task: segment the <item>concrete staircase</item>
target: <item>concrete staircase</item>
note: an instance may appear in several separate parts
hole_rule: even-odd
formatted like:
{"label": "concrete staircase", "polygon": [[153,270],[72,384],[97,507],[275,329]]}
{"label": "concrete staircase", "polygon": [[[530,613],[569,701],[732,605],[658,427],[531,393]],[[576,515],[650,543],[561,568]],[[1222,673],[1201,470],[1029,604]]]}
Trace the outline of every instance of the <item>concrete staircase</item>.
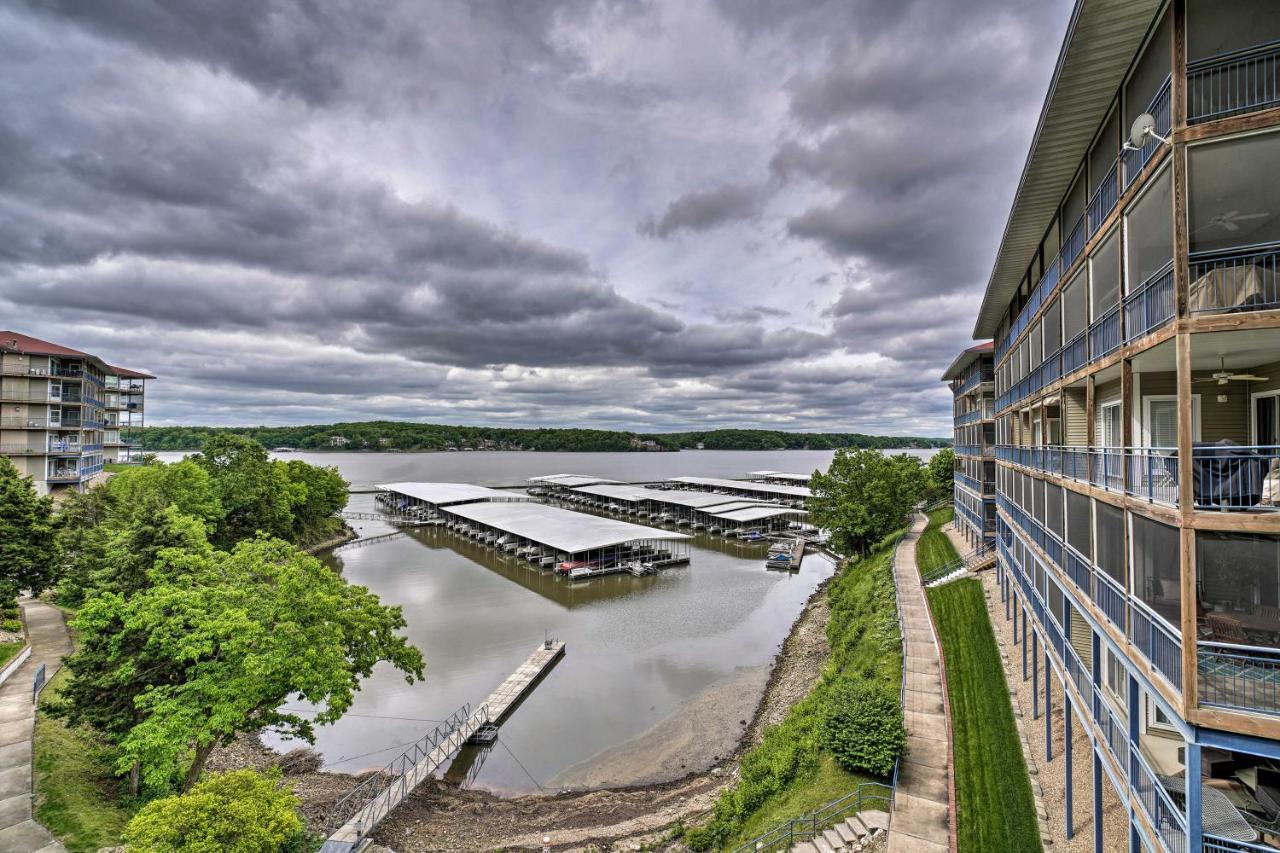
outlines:
{"label": "concrete staircase", "polygon": [[930,581],[925,586],[929,588],[933,588],[970,575],[972,571],[966,566],[961,566],[956,569],[943,576]]}
{"label": "concrete staircase", "polygon": [[796,853],[838,853],[838,851],[858,851],[863,849],[868,842],[880,837],[886,832],[890,816],[882,810],[867,810],[851,816],[829,829],[824,830],[812,840],[800,842],[790,849]]}

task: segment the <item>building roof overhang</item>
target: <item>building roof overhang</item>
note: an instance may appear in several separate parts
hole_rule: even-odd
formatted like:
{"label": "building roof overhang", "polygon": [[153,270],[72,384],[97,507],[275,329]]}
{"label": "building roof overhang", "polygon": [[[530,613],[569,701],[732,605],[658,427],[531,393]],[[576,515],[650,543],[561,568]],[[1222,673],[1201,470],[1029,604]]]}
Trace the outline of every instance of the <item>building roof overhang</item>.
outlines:
{"label": "building roof overhang", "polygon": [[973,333],[975,338],[993,337],[999,323],[1077,170],[1150,27],[1164,0],[1077,0],[1074,8],[1025,163]]}
{"label": "building roof overhang", "polygon": [[965,369],[982,355],[992,353],[994,348],[993,342],[987,341],[962,351],[947,369],[941,377],[942,381],[948,381],[959,377]]}

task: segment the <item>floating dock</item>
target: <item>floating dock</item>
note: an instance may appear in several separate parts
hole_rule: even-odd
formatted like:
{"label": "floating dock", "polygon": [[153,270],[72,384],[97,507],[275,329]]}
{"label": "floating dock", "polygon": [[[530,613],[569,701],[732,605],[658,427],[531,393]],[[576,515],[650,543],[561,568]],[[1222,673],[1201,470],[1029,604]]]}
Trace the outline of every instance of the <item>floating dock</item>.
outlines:
{"label": "floating dock", "polygon": [[789,537],[773,542],[770,546],[768,556],[766,560],[766,568],[774,570],[797,571],[800,567],[807,543],[805,539],[798,537]]}
{"label": "floating dock", "polygon": [[421,739],[402,755],[344,797],[334,808],[340,813],[346,803],[354,810],[350,817],[332,833],[320,849],[320,853],[352,853],[371,835],[381,821],[411,794],[415,788],[453,760],[463,745],[478,737],[492,742],[496,737],[495,729],[520,701],[545,675],[564,654],[566,646],[563,641],[547,640],[472,712],[467,706]]}
{"label": "floating dock", "polygon": [[690,476],[680,476],[665,481],[673,488],[684,488],[779,502],[799,508],[803,507],[806,501],[812,494],[808,486],[783,485],[727,479]]}

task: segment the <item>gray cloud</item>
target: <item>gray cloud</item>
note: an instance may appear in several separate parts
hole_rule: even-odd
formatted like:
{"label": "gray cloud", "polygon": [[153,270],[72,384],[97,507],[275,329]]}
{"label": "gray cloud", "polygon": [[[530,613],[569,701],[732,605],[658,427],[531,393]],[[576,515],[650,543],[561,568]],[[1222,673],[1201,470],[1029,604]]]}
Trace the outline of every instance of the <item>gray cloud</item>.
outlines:
{"label": "gray cloud", "polygon": [[641,235],[665,239],[682,230],[697,232],[704,231],[738,221],[753,219],[759,216],[767,199],[767,190],[759,186],[730,184],[703,190],[692,191],[672,201],[659,218],[645,217],[636,228]]}
{"label": "gray cloud", "polygon": [[608,427],[767,426],[942,434],[949,430],[947,394],[935,378],[964,340],[1039,103],[1068,0],[1012,8],[992,2],[714,2],[559,0],[513,4],[241,2],[24,2],[0,9],[0,307],[7,325],[156,372],[149,422],[280,423],[382,417]]}

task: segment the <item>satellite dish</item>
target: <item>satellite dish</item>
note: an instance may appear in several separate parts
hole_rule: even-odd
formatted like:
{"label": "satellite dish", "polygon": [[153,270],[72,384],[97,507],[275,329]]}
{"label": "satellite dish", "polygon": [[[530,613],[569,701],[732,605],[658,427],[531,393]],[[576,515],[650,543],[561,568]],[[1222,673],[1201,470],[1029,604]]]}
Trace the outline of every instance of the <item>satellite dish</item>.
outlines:
{"label": "satellite dish", "polygon": [[1168,140],[1156,133],[1156,119],[1152,114],[1143,112],[1132,123],[1128,144],[1131,149],[1140,149],[1147,143],[1149,139],[1154,138],[1162,142],[1168,142]]}

